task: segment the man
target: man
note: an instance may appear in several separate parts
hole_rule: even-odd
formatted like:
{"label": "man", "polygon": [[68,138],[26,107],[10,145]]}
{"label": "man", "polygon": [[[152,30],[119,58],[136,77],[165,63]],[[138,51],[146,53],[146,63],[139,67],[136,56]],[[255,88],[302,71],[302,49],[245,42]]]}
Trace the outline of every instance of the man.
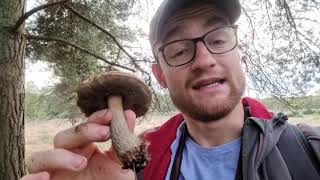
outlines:
{"label": "man", "polygon": [[[200,1],[190,0],[164,0],[153,19],[151,24],[150,41],[157,64],[152,64],[152,70],[157,80],[161,86],[168,89],[173,102],[181,112],[156,130],[147,133],[143,136],[151,143],[148,149],[151,156],[151,160],[144,170],[139,173],[139,178],[146,180],[221,179],[225,180],[238,179],[252,180],[257,179],[287,180],[296,179],[319,179],[320,177],[316,169],[318,165],[314,158],[303,149],[301,143],[293,148],[291,142],[297,142],[294,136],[287,135],[293,128],[286,123],[286,117],[280,114],[272,116],[259,102],[249,98],[241,99],[245,86],[245,78],[241,65],[237,44],[237,28],[234,24],[240,15],[240,5],[238,0],[204,0]],[[101,151],[94,143],[108,140],[110,136],[109,125],[113,115],[106,109],[95,113],[89,117],[88,122],[76,127],[61,132],[57,134],[54,141],[55,149],[48,151],[34,153],[27,162],[30,173],[21,180],[62,180],[71,179],[76,180],[135,179],[134,175],[130,170],[121,170],[121,165],[112,149],[106,152]],[[129,110],[125,112],[129,128],[134,129],[135,114]],[[293,164],[301,164],[298,169]]]}

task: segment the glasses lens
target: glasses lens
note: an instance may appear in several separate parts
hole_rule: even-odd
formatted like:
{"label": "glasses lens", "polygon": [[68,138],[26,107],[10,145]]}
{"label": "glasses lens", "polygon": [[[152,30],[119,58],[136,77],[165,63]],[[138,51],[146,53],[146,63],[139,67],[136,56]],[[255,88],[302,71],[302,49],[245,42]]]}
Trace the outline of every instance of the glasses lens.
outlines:
{"label": "glasses lens", "polygon": [[230,27],[224,27],[213,31],[206,35],[205,39],[204,40],[208,49],[212,52],[210,53],[223,53],[228,51],[234,48],[236,44],[236,36],[234,28]]}
{"label": "glasses lens", "polygon": [[172,66],[176,66],[184,64],[191,60],[193,56],[195,48],[194,49],[194,44],[192,41],[188,40],[180,40],[182,41],[177,41],[170,44],[165,47],[163,51],[163,54],[168,64]]}

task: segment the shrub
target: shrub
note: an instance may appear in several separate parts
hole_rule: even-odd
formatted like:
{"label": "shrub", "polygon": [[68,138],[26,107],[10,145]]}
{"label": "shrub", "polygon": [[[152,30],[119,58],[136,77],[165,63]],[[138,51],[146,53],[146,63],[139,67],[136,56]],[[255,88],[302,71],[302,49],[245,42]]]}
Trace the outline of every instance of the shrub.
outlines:
{"label": "shrub", "polygon": [[316,111],[311,109],[307,109],[303,111],[302,110],[302,114],[307,115],[314,114],[315,112]]}
{"label": "shrub", "polygon": [[303,117],[302,113],[298,112],[299,111],[295,111],[293,112],[287,113],[287,116],[290,117]]}

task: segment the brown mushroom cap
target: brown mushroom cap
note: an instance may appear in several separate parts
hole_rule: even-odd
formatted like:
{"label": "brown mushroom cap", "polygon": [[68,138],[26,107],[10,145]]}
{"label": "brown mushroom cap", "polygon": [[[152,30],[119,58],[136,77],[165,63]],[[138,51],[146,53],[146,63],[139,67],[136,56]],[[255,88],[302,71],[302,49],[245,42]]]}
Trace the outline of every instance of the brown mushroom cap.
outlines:
{"label": "brown mushroom cap", "polygon": [[123,100],[123,106],[124,110],[129,109],[133,110],[138,118],[146,113],[151,102],[151,93],[145,83],[139,79],[134,75],[122,72],[111,71],[99,74],[80,83],[76,91],[78,96],[77,104],[80,108],[83,113],[88,117],[93,113],[99,110],[104,109],[108,107],[107,100],[108,95],[120,95]]}

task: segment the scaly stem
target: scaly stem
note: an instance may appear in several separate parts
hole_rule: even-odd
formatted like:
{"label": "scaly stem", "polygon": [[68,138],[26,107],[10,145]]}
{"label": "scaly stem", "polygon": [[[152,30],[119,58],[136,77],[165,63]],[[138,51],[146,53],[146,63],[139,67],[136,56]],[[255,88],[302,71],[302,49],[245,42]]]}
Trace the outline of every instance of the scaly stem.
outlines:
{"label": "scaly stem", "polygon": [[112,112],[113,118],[110,125],[111,130],[111,134],[112,144],[117,154],[119,159],[124,163],[128,158],[128,152],[132,152],[136,149],[141,145],[141,140],[131,132],[130,131],[127,124],[124,113],[123,108],[122,101],[122,97],[120,96],[115,95],[112,95],[108,96],[108,106],[109,108]]}

